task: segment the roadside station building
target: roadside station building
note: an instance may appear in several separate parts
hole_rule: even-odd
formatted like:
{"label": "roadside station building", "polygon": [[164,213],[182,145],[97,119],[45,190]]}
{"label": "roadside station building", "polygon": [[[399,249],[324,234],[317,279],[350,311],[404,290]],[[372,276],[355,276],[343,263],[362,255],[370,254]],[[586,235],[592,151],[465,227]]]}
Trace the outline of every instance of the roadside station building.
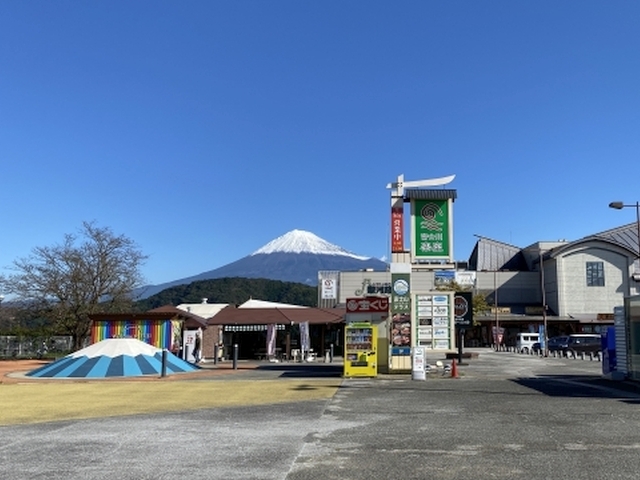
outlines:
{"label": "roadside station building", "polygon": [[[424,346],[428,351],[453,352],[457,347],[456,329],[463,329],[464,346],[475,347],[512,344],[517,332],[537,332],[546,324],[548,337],[568,333],[603,333],[607,327],[614,325],[614,308],[624,305],[626,297],[640,295],[640,266],[637,253],[639,243],[637,223],[628,224],[573,241],[539,241],[524,248],[479,236],[468,262],[455,262],[452,257],[453,233],[453,204],[457,196],[456,190],[428,188],[416,184],[421,182],[405,182],[401,177],[391,186],[391,257],[390,272],[368,271],[352,272],[320,271],[318,275],[318,305],[325,308],[344,306],[349,299],[378,295],[390,298],[390,310],[388,316],[374,321],[378,326],[379,344],[387,347],[389,371],[405,371],[410,364],[408,350],[415,346]],[[453,304],[434,305],[433,299],[452,281],[478,295],[484,295],[489,306],[487,311],[475,316],[471,325],[457,326]],[[410,207],[410,246],[405,248],[404,206],[407,202]],[[409,337],[398,337],[398,325],[408,329]]]}

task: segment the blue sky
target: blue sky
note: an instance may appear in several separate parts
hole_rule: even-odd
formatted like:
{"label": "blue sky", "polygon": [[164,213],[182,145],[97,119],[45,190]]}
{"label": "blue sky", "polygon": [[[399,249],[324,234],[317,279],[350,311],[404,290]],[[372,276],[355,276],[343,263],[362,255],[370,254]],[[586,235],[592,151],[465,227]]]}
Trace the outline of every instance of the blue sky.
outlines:
{"label": "blue sky", "polygon": [[570,1],[241,1],[6,1],[0,3],[0,134],[2,229],[0,240],[0,268],[28,255],[34,247],[56,244],[87,220],[131,237],[149,257],[143,271],[148,283],[160,283],[210,270],[239,259],[292,229],[304,229],[360,255],[389,256],[390,192],[384,187],[402,173],[408,181],[455,174],[454,249],[456,260],[468,260],[478,234],[523,247],[540,240],[574,239],[635,221],[634,209],[616,211],[607,207],[612,200],[639,201],[640,145],[640,2]]}

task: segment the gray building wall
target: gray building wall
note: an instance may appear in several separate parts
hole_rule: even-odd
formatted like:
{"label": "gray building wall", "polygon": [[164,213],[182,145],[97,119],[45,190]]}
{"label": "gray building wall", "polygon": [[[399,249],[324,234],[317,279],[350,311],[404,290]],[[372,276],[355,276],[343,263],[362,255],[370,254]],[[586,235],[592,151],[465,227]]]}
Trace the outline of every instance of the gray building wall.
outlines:
{"label": "gray building wall", "polygon": [[412,292],[428,292],[433,291],[435,287],[434,282],[435,275],[433,271],[422,271],[418,272],[413,272],[411,276],[411,283],[410,287]]}
{"label": "gray building wall", "polygon": [[558,291],[558,278],[556,260],[544,262],[544,278],[546,303],[550,311],[557,315],[560,309]]}
{"label": "gray building wall", "polygon": [[[556,257],[559,287],[558,315],[563,316],[586,316],[595,317],[599,313],[613,313],[613,307],[623,304],[625,295],[629,293],[629,267],[627,257],[615,251],[605,249],[597,245],[593,245]],[[587,286],[586,262],[602,262],[604,269],[604,286]]]}
{"label": "gray building wall", "polygon": [[541,305],[541,277],[539,272],[486,272],[477,272],[475,291],[486,296],[489,303],[494,304],[497,289],[497,306],[512,304],[529,305]]}
{"label": "gray building wall", "polygon": [[[386,295],[390,295],[391,279],[391,272],[378,272],[360,271],[358,272],[341,272],[339,282],[339,303],[345,303],[347,298],[358,297],[363,297],[369,295],[383,295],[386,288],[387,292]],[[371,293],[367,292],[371,289]]]}
{"label": "gray building wall", "polygon": [[[476,286],[475,291],[488,296],[488,301],[493,304],[496,287],[498,291],[498,305],[504,304],[541,305],[541,278],[539,272],[476,272]],[[368,288],[372,288],[373,292],[369,295],[384,294],[381,290],[386,287],[390,287],[391,281],[391,272],[341,272],[339,283],[339,303],[345,303],[347,298],[365,296]],[[435,290],[435,271],[421,271],[411,273],[411,292],[429,292]]]}

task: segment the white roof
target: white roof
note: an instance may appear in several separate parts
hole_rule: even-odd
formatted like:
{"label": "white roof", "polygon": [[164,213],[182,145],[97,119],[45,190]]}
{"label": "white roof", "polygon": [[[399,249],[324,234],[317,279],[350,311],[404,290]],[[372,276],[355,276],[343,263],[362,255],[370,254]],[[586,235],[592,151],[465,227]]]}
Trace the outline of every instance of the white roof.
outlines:
{"label": "white roof", "polygon": [[250,299],[244,303],[238,306],[238,308],[250,309],[253,308],[309,308],[302,306],[282,303],[265,301],[261,300]]}
{"label": "white roof", "polygon": [[218,303],[214,304],[204,303],[191,303],[187,304],[181,304],[175,307],[186,312],[188,312],[206,319],[210,318],[214,316],[220,311],[230,304],[224,303]]}

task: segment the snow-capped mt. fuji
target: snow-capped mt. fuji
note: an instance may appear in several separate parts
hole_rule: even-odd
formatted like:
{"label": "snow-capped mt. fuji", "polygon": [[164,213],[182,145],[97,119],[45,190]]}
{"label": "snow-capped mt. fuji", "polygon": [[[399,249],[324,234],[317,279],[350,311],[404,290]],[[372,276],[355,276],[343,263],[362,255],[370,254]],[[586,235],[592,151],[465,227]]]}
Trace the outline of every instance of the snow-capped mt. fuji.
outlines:
{"label": "snow-capped mt. fuji", "polygon": [[138,299],[147,298],[167,288],[202,280],[230,277],[261,278],[299,283],[315,286],[318,280],[318,270],[355,271],[370,269],[377,271],[386,271],[388,265],[379,259],[357,255],[327,241],[310,232],[302,230],[293,230],[269,242],[249,255],[227,265],[189,277],[161,284],[144,287],[136,292]]}
{"label": "snow-capped mt. fuji", "polygon": [[310,232],[302,230],[293,230],[273,240],[251,254],[252,255],[280,253],[306,253],[324,255],[340,255],[361,260],[368,260],[368,257],[356,255],[340,247],[325,240]]}

